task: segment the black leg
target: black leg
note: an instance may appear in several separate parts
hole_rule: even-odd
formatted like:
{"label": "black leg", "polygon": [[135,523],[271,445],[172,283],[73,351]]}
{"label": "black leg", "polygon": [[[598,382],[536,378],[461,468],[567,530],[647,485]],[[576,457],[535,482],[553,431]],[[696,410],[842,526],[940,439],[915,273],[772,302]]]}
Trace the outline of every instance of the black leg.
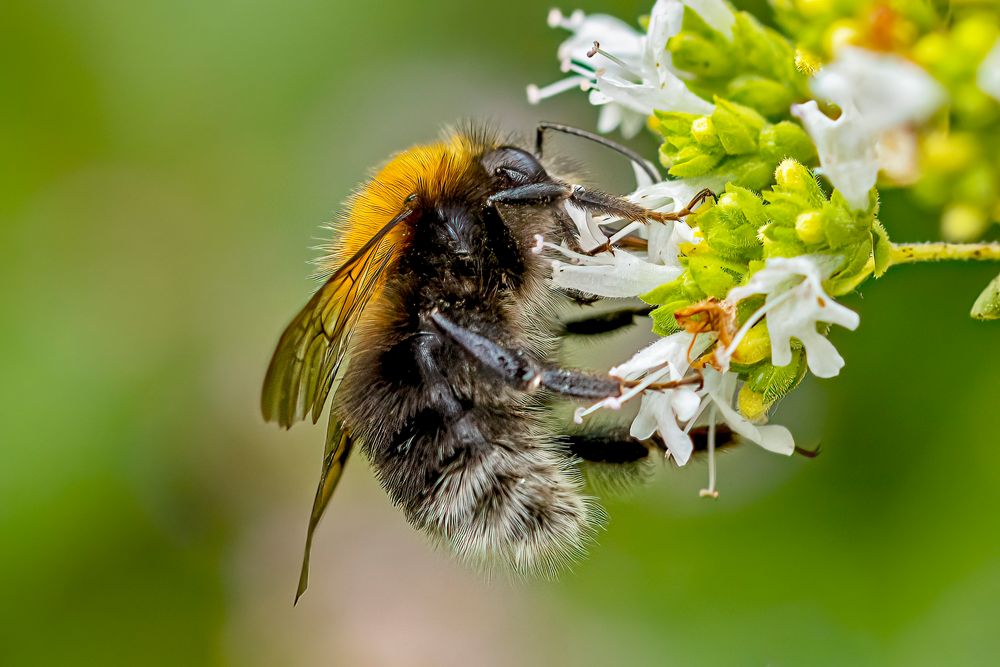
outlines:
{"label": "black leg", "polygon": [[649,456],[652,444],[633,438],[626,432],[614,431],[605,433],[591,432],[575,433],[565,436],[569,450],[573,455],[584,461],[592,463],[617,464],[624,464],[637,462],[645,459]]}
{"label": "black leg", "polygon": [[491,203],[499,203],[514,206],[538,206],[552,203],[569,198],[573,191],[572,186],[556,181],[544,181],[514,187],[495,193],[488,198]]}
{"label": "black leg", "polygon": [[436,327],[485,367],[490,369],[511,385],[526,391],[532,391],[541,386],[563,395],[579,398],[598,399],[621,394],[622,383],[609,377],[586,373],[581,371],[561,368],[533,359],[523,350],[507,348],[485,337],[455,323],[439,312],[433,312],[430,317]]}
{"label": "black leg", "polygon": [[654,306],[625,308],[618,310],[610,311],[584,318],[563,322],[563,333],[570,335],[594,335],[608,333],[633,325],[636,317],[648,316]]}

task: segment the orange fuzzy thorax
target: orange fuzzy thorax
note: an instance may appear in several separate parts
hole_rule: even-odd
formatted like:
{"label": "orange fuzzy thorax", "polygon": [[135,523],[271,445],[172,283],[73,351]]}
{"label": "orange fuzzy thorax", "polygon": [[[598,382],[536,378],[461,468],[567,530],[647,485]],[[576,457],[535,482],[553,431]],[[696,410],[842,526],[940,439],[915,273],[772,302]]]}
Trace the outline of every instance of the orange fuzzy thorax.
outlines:
{"label": "orange fuzzy thorax", "polygon": [[[386,224],[404,209],[406,198],[415,193],[421,202],[433,202],[447,195],[468,180],[467,176],[487,147],[485,139],[457,131],[439,142],[412,147],[396,154],[364,185],[347,202],[346,211],[336,228],[339,233],[330,255],[323,260],[321,268],[331,273],[352,257]],[[402,223],[387,234],[386,239],[393,247],[409,232],[410,226]]]}

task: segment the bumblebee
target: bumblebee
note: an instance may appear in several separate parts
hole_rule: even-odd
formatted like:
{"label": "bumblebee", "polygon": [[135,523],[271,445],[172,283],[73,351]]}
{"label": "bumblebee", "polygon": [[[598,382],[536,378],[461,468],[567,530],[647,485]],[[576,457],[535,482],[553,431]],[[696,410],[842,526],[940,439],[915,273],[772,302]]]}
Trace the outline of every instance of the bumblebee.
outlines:
{"label": "bumblebee", "polygon": [[297,598],[306,590],[311,540],[355,444],[362,449],[384,489],[413,525],[469,562],[485,568],[546,575],[580,554],[603,512],[583,491],[580,460],[624,465],[648,456],[650,447],[623,434],[561,434],[547,410],[551,396],[593,400],[621,393],[624,383],[608,376],[560,367],[553,362],[559,332],[595,333],[632,323],[634,308],[561,327],[552,315],[561,296],[549,283],[550,262],[533,249],[539,234],[579,248],[566,204],[627,221],[662,221],[682,218],[696,202],[676,213],[657,213],[617,197],[559,180],[542,163],[542,141],[545,130],[566,131],[609,145],[649,171],[653,169],[632,151],[582,130],[546,123],[539,127],[533,152],[483,127],[451,130],[440,141],[399,152],[350,198],[322,268],[330,276],[283,332],[265,376],[261,405],[264,418],[286,428],[308,417],[316,422],[331,401],[322,469],[309,523]]}

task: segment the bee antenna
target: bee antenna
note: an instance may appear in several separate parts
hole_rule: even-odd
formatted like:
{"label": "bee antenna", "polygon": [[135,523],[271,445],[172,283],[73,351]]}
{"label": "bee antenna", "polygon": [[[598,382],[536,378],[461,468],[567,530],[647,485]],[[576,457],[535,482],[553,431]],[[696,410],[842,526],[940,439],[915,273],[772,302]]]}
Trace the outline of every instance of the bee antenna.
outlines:
{"label": "bee antenna", "polygon": [[661,178],[654,166],[650,162],[634,151],[614,141],[582,129],[567,125],[543,121],[538,124],[536,132],[536,138],[535,153],[538,158],[542,158],[544,135],[546,129],[586,139],[615,151],[629,159],[645,172],[654,182],[659,182]]}

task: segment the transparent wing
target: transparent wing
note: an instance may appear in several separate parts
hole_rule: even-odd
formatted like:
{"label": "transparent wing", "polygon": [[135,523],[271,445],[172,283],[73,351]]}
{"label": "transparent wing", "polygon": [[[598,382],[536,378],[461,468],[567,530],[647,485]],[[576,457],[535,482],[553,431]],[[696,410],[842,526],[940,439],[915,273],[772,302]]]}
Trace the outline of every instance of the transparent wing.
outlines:
{"label": "transparent wing", "polygon": [[384,272],[394,255],[394,246],[386,237],[387,232],[412,212],[406,211],[390,221],[349,260],[334,273],[286,328],[279,341],[269,366],[262,389],[261,408],[266,421],[276,421],[286,429],[311,413],[313,423],[317,421],[345,359],[354,330],[366,305],[380,287]]}
{"label": "transparent wing", "polygon": [[301,571],[295,599],[296,603],[308,586],[309,564],[313,535],[342,474],[344,466],[352,448],[353,442],[341,423],[331,413],[328,430],[322,470],[311,513],[308,527]]}

